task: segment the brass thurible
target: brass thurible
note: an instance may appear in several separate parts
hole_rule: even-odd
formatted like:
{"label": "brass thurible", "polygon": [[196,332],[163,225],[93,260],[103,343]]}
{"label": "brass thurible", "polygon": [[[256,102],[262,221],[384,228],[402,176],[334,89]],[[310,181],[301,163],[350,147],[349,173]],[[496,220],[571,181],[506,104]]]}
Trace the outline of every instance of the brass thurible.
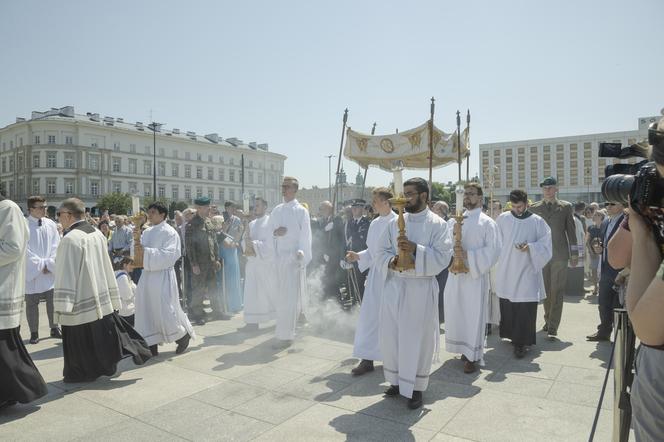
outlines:
{"label": "brass thurible", "polygon": [[[399,197],[392,198],[389,200],[393,207],[398,210],[398,218],[397,223],[399,230],[398,240],[407,239],[405,228],[404,208],[408,200],[401,193]],[[415,269],[414,255],[399,249],[394,269],[400,272]]]}

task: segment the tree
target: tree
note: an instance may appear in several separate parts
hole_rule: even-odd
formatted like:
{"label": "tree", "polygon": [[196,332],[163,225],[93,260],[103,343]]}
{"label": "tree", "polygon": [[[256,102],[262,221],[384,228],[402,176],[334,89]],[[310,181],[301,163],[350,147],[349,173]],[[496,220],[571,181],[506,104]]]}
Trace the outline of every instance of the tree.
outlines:
{"label": "tree", "polygon": [[431,201],[445,201],[451,207],[453,200],[453,192],[448,189],[445,184],[437,182],[432,182],[432,191],[433,195],[431,197]]}
{"label": "tree", "polygon": [[127,214],[131,208],[131,196],[127,193],[108,193],[97,199],[97,207],[102,211],[108,210],[112,214]]}

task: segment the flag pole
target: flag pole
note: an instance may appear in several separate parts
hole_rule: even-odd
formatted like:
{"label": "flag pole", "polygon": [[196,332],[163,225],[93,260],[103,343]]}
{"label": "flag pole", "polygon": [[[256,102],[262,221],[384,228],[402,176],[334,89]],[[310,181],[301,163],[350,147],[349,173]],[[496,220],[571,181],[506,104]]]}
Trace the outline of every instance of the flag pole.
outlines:
{"label": "flag pole", "polygon": [[432,184],[432,175],[433,153],[433,139],[434,121],[435,103],[435,99],[433,96],[431,99],[430,111],[429,130],[429,199],[432,199],[433,195],[432,193],[433,189]]}
{"label": "flag pole", "polygon": [[462,162],[461,151],[460,125],[461,125],[460,111],[458,109],[456,114],[457,132],[457,143],[458,165],[458,181],[461,182],[462,178],[462,171],[461,166]]}
{"label": "flag pole", "polygon": [[347,107],[344,112],[343,118],[343,122],[339,152],[335,183],[335,191],[333,201],[333,210],[337,211],[336,210],[336,206],[338,197],[338,192],[340,173],[341,162],[343,150],[344,138],[346,132],[346,128],[348,113]]}
{"label": "flag pole", "polygon": [[467,119],[466,138],[466,146],[468,150],[467,152],[466,159],[466,181],[470,182],[469,175],[469,161],[470,153],[469,138],[470,116],[470,112],[468,108],[467,112],[467,116],[466,121]]}
{"label": "flag pole", "polygon": [[[364,199],[364,193],[366,185],[366,178],[368,169],[368,165],[365,167],[363,179],[362,186],[361,198]],[[373,125],[371,132],[372,137],[375,133],[376,126],[376,122],[374,122]]]}

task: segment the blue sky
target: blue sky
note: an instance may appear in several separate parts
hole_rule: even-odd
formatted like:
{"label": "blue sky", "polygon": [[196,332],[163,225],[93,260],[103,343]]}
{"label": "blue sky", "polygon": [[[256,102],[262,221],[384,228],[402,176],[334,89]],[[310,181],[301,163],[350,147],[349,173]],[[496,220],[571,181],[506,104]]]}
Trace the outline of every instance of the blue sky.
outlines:
{"label": "blue sky", "polygon": [[[298,176],[305,186],[327,186],[327,154],[338,154],[342,112],[348,106],[350,127],[367,132],[376,120],[378,134],[413,128],[428,118],[430,96],[436,96],[436,126],[449,131],[455,127],[455,109],[472,109],[471,140],[476,154],[479,143],[635,129],[638,116],[657,115],[664,104],[662,81],[664,74],[664,0],[553,1],[310,1],[63,1],[0,1],[0,127],[13,122],[16,116],[29,116],[30,111],[73,104],[79,113],[91,112],[147,122],[152,108],[155,120],[180,129],[270,143],[270,149],[288,155],[285,173]],[[370,168],[368,185],[388,184],[390,175]],[[456,178],[455,165],[434,171],[434,179],[445,181]],[[345,160],[347,174],[354,178],[358,166]],[[471,173],[477,170],[478,155],[471,157]],[[404,176],[426,176],[427,172],[407,171]]]}

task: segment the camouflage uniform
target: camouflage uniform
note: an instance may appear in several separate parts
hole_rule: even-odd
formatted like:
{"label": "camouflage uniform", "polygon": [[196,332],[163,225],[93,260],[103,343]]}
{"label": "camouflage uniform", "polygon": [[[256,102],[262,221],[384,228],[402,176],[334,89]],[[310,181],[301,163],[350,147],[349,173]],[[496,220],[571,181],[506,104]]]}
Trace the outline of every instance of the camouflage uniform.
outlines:
{"label": "camouflage uniform", "polygon": [[192,268],[195,266],[199,266],[200,272],[197,276],[192,270],[192,295],[191,304],[189,309],[192,320],[204,319],[205,313],[203,309],[203,301],[205,296],[214,297],[217,289],[215,264],[218,260],[219,253],[215,230],[212,225],[210,219],[204,219],[197,214],[188,225],[187,223],[185,236],[186,242],[186,255]]}

